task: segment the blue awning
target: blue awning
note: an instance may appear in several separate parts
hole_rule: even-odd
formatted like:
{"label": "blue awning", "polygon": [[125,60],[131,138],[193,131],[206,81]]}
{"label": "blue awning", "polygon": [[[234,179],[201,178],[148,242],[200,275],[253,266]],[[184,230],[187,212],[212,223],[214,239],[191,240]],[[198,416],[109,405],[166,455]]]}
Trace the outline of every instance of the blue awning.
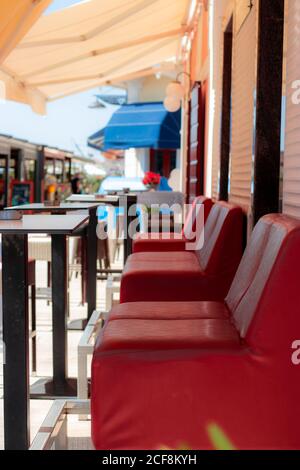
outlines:
{"label": "blue awning", "polygon": [[100,130],[93,134],[88,138],[88,146],[97,150],[103,150],[104,148],[104,129],[100,129]]}
{"label": "blue awning", "polygon": [[[123,105],[114,113],[106,127],[95,134],[88,139],[88,144],[94,147],[98,137],[102,145],[98,147],[100,150],[138,148],[175,149],[180,148],[181,110],[174,113],[167,112],[162,102],[157,103],[145,103],[127,104]],[[104,146],[102,139],[104,133]]]}

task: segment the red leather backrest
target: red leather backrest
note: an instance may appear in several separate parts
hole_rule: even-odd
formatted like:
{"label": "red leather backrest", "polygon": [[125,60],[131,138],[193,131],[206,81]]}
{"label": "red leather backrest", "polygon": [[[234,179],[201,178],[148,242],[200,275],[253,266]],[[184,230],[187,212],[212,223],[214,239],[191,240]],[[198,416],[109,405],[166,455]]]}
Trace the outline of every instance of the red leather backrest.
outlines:
{"label": "red leather backrest", "polygon": [[197,196],[194,200],[186,217],[182,233],[187,239],[191,239],[196,230],[196,228],[201,226],[202,221],[198,219],[201,216],[200,207],[202,203],[204,210],[204,224],[207,219],[211,209],[213,203],[211,199],[204,196]]}
{"label": "red leather backrest", "polygon": [[242,255],[243,245],[243,213],[241,208],[222,201],[214,203],[205,224],[204,235],[204,245],[202,249],[197,252],[201,267],[208,274],[217,274],[226,276],[230,273],[235,273]]}
{"label": "red leather backrest", "polygon": [[229,307],[232,311],[235,323],[242,337],[246,338],[247,344],[264,349],[277,349],[284,345],[288,353],[290,347],[289,342],[295,335],[300,337],[300,221],[281,214],[264,216],[255,227],[249,243],[226,300]]}
{"label": "red leather backrest", "polygon": [[254,229],[243,256],[226,299],[227,304],[232,313],[236,310],[241,300],[252,283],[262,259],[273,223],[273,221],[267,218],[262,218]]}

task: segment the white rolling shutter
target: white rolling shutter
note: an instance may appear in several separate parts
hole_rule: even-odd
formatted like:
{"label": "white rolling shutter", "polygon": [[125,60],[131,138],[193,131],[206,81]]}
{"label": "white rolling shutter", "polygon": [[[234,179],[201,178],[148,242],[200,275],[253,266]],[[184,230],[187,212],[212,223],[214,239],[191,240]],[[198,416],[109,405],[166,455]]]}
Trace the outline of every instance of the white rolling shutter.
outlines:
{"label": "white rolling shutter", "polygon": [[221,121],[222,97],[222,85],[223,65],[222,61],[223,53],[223,34],[221,8],[220,4],[217,5],[215,16],[215,28],[216,30],[214,38],[213,58],[214,62],[213,73],[213,91],[214,95],[213,106],[214,117],[212,145],[212,178],[211,185],[212,183],[211,194],[214,199],[219,199],[219,183],[220,161],[220,143]]}
{"label": "white rolling shutter", "polygon": [[232,123],[231,144],[230,167],[230,187],[229,200],[241,206],[247,211],[251,201],[251,188],[253,164],[252,162],[254,131],[254,97],[256,85],[256,59],[257,53],[256,49],[257,37],[257,0],[255,0],[253,8],[238,31],[234,27],[233,48],[232,98]]}
{"label": "white rolling shutter", "polygon": [[231,0],[222,0],[214,3],[214,19],[213,42],[212,49],[213,71],[212,77],[210,77],[212,82],[212,89],[211,93],[213,94],[211,101],[210,113],[213,113],[212,134],[212,145],[211,150],[212,154],[211,183],[211,194],[214,199],[219,199],[220,160],[221,130],[222,104],[223,69],[224,30],[225,30],[230,19],[230,15],[228,15],[228,9],[231,8]]}
{"label": "white rolling shutter", "polygon": [[283,213],[300,218],[300,90],[299,86],[300,74],[300,0],[289,0],[286,11],[287,50],[286,57],[286,123],[285,146],[284,160],[283,183]]}

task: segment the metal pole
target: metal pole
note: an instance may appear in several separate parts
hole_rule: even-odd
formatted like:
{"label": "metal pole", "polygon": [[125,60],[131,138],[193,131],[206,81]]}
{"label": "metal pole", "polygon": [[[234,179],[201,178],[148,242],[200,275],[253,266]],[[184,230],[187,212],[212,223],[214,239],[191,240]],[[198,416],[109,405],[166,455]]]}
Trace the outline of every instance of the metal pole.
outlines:
{"label": "metal pole", "polygon": [[96,308],[97,288],[97,232],[96,234],[97,226],[97,207],[93,207],[93,208],[89,210],[89,224],[87,228],[87,266],[88,270],[87,277],[87,291],[88,313],[88,320]]}
{"label": "metal pole", "polygon": [[27,235],[11,235],[3,234],[2,239],[2,248],[3,278],[5,287],[3,291],[3,333],[5,360],[4,369],[4,433],[5,449],[12,450],[27,450],[30,444],[29,401],[29,339],[28,316],[28,287],[27,276],[28,258]]}

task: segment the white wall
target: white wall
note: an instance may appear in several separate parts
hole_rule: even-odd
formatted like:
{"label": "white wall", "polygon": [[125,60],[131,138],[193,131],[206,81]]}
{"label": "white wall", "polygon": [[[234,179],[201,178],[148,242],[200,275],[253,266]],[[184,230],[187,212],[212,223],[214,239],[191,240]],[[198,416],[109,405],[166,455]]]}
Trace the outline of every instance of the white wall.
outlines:
{"label": "white wall", "polygon": [[126,83],[127,89],[127,100],[128,104],[136,103],[140,101],[140,95],[143,84],[143,79],[135,79],[137,80],[133,80]]}
{"label": "white wall", "polygon": [[168,84],[172,79],[165,77],[161,76],[158,80],[155,76],[149,76],[143,80],[142,87],[140,93],[140,102],[154,102],[163,101],[165,97],[165,91]]}
{"label": "white wall", "polygon": [[132,148],[125,151],[124,171],[126,177],[143,177],[145,172],[149,170],[149,149],[136,149]]}
{"label": "white wall", "polygon": [[[147,102],[154,102],[163,101],[167,84],[173,79],[163,76],[158,79],[155,75],[131,81],[126,83],[128,94],[128,103]],[[149,154],[149,148],[145,149],[130,149],[125,151],[124,171],[126,177],[143,177],[144,173],[149,170],[150,161]],[[180,167],[180,150],[177,153],[177,166]]]}
{"label": "white wall", "polygon": [[145,102],[154,102],[163,101],[165,95],[165,91],[168,84],[172,79],[161,75],[159,79],[154,75],[126,82],[126,86],[128,93],[128,103]]}

